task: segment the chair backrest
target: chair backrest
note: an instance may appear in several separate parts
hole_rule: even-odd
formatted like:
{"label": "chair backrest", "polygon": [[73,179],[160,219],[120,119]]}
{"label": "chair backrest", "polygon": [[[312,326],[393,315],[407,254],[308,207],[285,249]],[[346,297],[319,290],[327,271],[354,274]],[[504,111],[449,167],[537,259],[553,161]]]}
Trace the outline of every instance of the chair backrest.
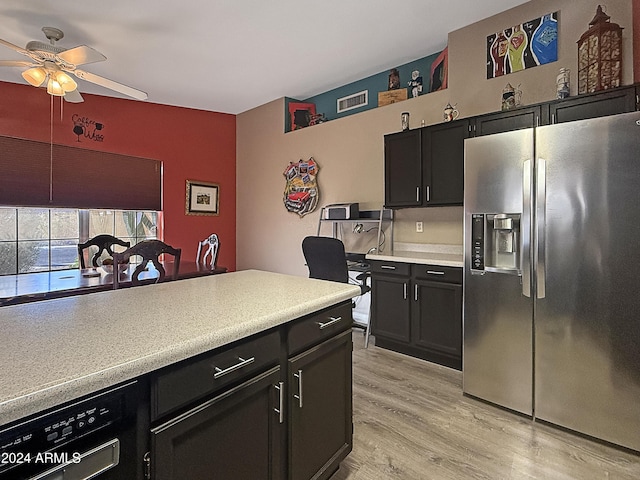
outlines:
{"label": "chair backrest", "polygon": [[80,262],[80,266],[82,269],[87,268],[85,263],[84,250],[94,246],[98,247],[98,251],[91,257],[91,265],[94,267],[98,267],[98,261],[105,250],[111,257],[114,253],[113,248],[114,245],[118,245],[126,248],[130,248],[130,242],[121,240],[111,235],[106,234],[102,234],[94,237],[83,243],[78,244],[78,254]]}
{"label": "chair backrest", "polygon": [[309,270],[309,277],[319,279],[334,281],[344,283],[349,283],[349,277],[345,253],[344,243],[338,239],[330,237],[310,236],[303,239],[302,246],[303,253]]}
{"label": "chair backrest", "polygon": [[[219,249],[219,239],[216,233],[212,234],[204,240],[199,242],[197,251],[196,262],[200,264],[207,265],[207,257],[210,256],[210,260],[209,264],[211,269],[216,268],[218,251]],[[204,250],[204,254],[202,257],[200,256]]]}
{"label": "chair backrest", "polygon": [[[140,285],[144,283],[156,283],[161,282],[165,279],[166,275],[165,269],[159,259],[160,255],[165,254],[173,255],[174,259],[173,270],[171,278],[175,281],[178,277],[181,253],[181,248],[174,248],[167,244],[159,240],[154,239],[152,240],[144,240],[120,253],[114,253],[114,281],[113,285],[115,289],[119,288],[119,280],[117,270],[117,264],[128,262],[130,257],[134,255],[142,257],[142,261],[137,266],[131,276],[131,281],[133,285]],[[159,277],[150,282],[146,282],[139,279],[139,275],[145,270],[148,262],[152,262],[154,266],[159,273]]]}

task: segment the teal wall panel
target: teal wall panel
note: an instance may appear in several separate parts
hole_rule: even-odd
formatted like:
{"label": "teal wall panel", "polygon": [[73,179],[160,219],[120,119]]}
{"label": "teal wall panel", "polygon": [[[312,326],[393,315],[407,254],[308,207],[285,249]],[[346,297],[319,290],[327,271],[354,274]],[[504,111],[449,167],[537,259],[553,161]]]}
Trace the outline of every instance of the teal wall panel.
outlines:
{"label": "teal wall panel", "polygon": [[[385,71],[312,97],[300,101],[315,104],[317,113],[322,113],[328,121],[358,113],[378,107],[378,92],[388,90],[389,75],[390,69]],[[399,71],[401,88],[408,88],[408,98],[412,98],[409,84],[413,70],[418,70],[423,80],[422,95],[427,94],[430,88],[430,69],[433,62],[441,52],[396,67]],[[352,109],[341,113],[337,113],[337,99],[351,95],[368,89],[368,105]]]}

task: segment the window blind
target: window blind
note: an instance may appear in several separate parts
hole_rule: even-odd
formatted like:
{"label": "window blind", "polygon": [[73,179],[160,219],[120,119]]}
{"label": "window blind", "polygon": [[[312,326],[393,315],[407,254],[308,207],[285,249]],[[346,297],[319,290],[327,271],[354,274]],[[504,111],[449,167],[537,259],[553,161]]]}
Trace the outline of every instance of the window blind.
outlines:
{"label": "window blind", "polygon": [[91,150],[8,137],[0,137],[0,205],[42,207],[97,209],[144,210],[160,211],[162,207],[162,163],[157,160]]}

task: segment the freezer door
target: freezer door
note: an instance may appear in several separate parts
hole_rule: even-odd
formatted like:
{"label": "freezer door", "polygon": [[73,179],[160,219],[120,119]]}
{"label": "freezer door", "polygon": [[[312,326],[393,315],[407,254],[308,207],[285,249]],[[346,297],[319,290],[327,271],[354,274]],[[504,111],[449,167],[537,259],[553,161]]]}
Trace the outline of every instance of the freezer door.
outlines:
{"label": "freezer door", "polygon": [[[533,399],[532,384],[532,327],[533,305],[530,295],[529,277],[530,251],[529,247],[531,207],[530,197],[533,160],[533,130],[516,131],[465,140],[465,242],[463,348],[463,389],[465,393],[531,416]],[[495,228],[504,227],[494,222],[505,214],[520,218],[520,234],[514,247],[518,250],[520,269],[526,281],[515,271],[486,268],[481,271],[472,271],[472,218],[474,214],[484,215],[484,219],[493,218]]]}
{"label": "freezer door", "polygon": [[640,450],[640,297],[638,290],[640,250],[640,113],[634,112],[615,116],[537,128],[537,181],[536,196],[539,202],[535,212],[539,220],[536,237],[537,295],[535,302],[535,417],[636,450]]}

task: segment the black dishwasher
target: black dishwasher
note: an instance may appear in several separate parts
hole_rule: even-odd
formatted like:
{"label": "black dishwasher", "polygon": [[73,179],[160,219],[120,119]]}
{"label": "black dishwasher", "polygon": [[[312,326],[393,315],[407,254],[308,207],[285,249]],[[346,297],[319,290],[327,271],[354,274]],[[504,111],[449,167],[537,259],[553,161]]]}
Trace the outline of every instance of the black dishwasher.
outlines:
{"label": "black dishwasher", "polygon": [[0,480],[16,479],[45,480],[115,479],[123,480],[136,479],[138,475],[138,453],[136,445],[137,412],[140,402],[138,381],[132,381],[57,407],[0,428]]}

